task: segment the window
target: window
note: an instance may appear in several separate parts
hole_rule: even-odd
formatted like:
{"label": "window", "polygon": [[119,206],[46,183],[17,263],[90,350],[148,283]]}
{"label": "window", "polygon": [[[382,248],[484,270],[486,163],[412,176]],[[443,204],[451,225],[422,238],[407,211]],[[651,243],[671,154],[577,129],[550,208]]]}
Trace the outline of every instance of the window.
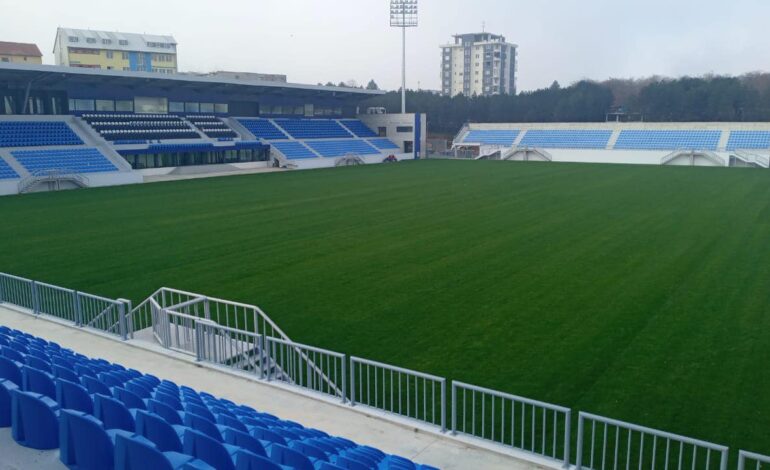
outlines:
{"label": "window", "polygon": [[203,113],[213,113],[214,111],[214,104],[212,103],[201,103],[200,106],[200,112]]}
{"label": "window", "polygon": [[75,36],[69,36],[68,39],[70,43],[75,43],[79,42],[79,38]]}
{"label": "window", "polygon": [[185,107],[183,102],[169,102],[169,112],[174,113],[183,113]]}
{"label": "window", "polygon": [[226,114],[230,111],[227,109],[229,108],[228,104],[222,103],[218,103],[214,105],[215,107],[215,112],[221,114]]}
{"label": "window", "polygon": [[102,44],[105,45],[110,45],[112,42],[112,40],[110,39],[102,39]]}
{"label": "window", "polygon": [[127,40],[123,39],[119,40],[119,45],[121,45],[125,46],[129,44]]}
{"label": "window", "polygon": [[125,71],[130,71],[130,67],[123,67],[122,70]]}
{"label": "window", "polygon": [[3,62],[7,62],[5,63],[9,62],[9,58],[5,57],[4,56],[1,60]]}
{"label": "window", "polygon": [[113,51],[106,51],[106,57],[110,59],[112,59],[114,54],[113,55]]}
{"label": "window", "polygon": [[197,113],[200,112],[200,107],[199,103],[195,102],[186,102],[185,105],[185,112]]}
{"label": "window", "polygon": [[410,133],[414,132],[414,130],[413,126],[400,126],[396,128],[396,131],[399,133]]}
{"label": "window", "polygon": [[129,60],[129,53],[125,52],[122,52],[122,59],[125,60]]}
{"label": "window", "polygon": [[86,38],[86,42],[90,44],[94,44],[96,43],[96,39],[94,38]]}
{"label": "window", "polygon": [[133,101],[129,100],[119,100],[115,101],[115,110],[121,112],[133,112],[134,108],[133,103],[134,105]]}
{"label": "window", "polygon": [[114,101],[110,100],[96,100],[95,105],[96,111],[106,111],[110,112],[115,111],[115,105]]}
{"label": "window", "polygon": [[134,97],[134,109],[136,113],[146,113],[165,114],[168,110],[167,98],[151,97]]}
{"label": "window", "polygon": [[75,110],[80,111],[95,111],[94,100],[84,99],[74,99]]}

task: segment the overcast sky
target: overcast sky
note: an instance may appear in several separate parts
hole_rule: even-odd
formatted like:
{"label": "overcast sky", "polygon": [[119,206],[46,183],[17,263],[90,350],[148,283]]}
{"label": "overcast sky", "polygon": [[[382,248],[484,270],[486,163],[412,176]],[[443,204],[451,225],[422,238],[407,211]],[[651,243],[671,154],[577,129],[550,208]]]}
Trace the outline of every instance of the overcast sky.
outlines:
{"label": "overcast sky", "polygon": [[[642,0],[420,0],[420,28],[408,31],[408,88],[439,89],[440,44],[450,41],[452,34],[479,31],[485,22],[487,31],[501,34],[519,46],[519,91],[549,86],[554,79],[565,85],[579,79],[660,75],[738,74],[758,70],[770,70],[770,0]],[[178,51],[181,71],[232,70],[287,74],[290,81],[302,83],[355,80],[364,85],[372,77],[384,88],[393,89],[400,87],[400,31],[388,27],[388,0],[32,0],[0,0],[3,21],[0,40],[37,43],[44,54],[44,63],[53,63],[52,47],[57,26],[175,35],[179,45]]]}

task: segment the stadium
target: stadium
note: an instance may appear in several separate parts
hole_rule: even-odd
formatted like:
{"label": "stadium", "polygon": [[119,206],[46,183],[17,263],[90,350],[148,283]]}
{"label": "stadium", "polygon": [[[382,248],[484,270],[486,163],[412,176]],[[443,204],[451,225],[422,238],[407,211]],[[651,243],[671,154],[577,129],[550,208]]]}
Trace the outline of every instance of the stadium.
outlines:
{"label": "stadium", "polygon": [[0,466],[19,468],[395,469],[758,469],[770,465],[769,341],[764,333],[770,313],[770,202],[770,123],[467,123],[454,135],[449,153],[428,153],[428,114],[390,113],[364,105],[381,91],[274,81],[11,63],[0,63],[0,450]]}

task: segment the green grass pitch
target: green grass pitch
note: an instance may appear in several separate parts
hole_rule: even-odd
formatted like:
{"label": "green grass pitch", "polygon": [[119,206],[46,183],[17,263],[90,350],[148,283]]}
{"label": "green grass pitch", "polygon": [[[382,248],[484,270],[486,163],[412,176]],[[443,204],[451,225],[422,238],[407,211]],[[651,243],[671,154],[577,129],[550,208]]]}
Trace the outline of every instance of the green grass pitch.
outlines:
{"label": "green grass pitch", "polygon": [[770,454],[770,172],[758,170],[562,164],[516,164],[504,162],[427,161],[387,165],[233,177],[0,198],[0,270],[101,295],[142,300],[159,287],[168,286],[260,305],[294,340],[728,445]]}

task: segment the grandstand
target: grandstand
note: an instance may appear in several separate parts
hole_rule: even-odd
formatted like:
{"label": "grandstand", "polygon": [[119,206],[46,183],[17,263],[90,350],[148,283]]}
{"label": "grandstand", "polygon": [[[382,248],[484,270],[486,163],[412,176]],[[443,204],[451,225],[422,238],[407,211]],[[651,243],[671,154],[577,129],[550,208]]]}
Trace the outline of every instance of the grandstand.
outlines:
{"label": "grandstand", "polygon": [[471,150],[476,158],[482,159],[550,161],[559,162],[615,163],[703,166],[730,166],[768,168],[770,164],[770,125],[763,123],[626,123],[544,124],[514,123],[510,124],[467,124],[456,136],[453,142],[453,150]]}
{"label": "grandstand", "polygon": [[[361,164],[382,163],[389,155],[401,160],[419,157],[425,145],[425,118],[420,115],[356,115],[358,102],[380,91],[271,82],[247,82],[220,77],[207,77],[54,67],[0,63],[0,80],[10,85],[0,92],[0,163],[0,195],[81,187],[127,184],[210,174],[269,171],[275,168],[302,169],[333,167],[343,162]],[[30,153],[18,152],[22,148],[30,148]]]}

